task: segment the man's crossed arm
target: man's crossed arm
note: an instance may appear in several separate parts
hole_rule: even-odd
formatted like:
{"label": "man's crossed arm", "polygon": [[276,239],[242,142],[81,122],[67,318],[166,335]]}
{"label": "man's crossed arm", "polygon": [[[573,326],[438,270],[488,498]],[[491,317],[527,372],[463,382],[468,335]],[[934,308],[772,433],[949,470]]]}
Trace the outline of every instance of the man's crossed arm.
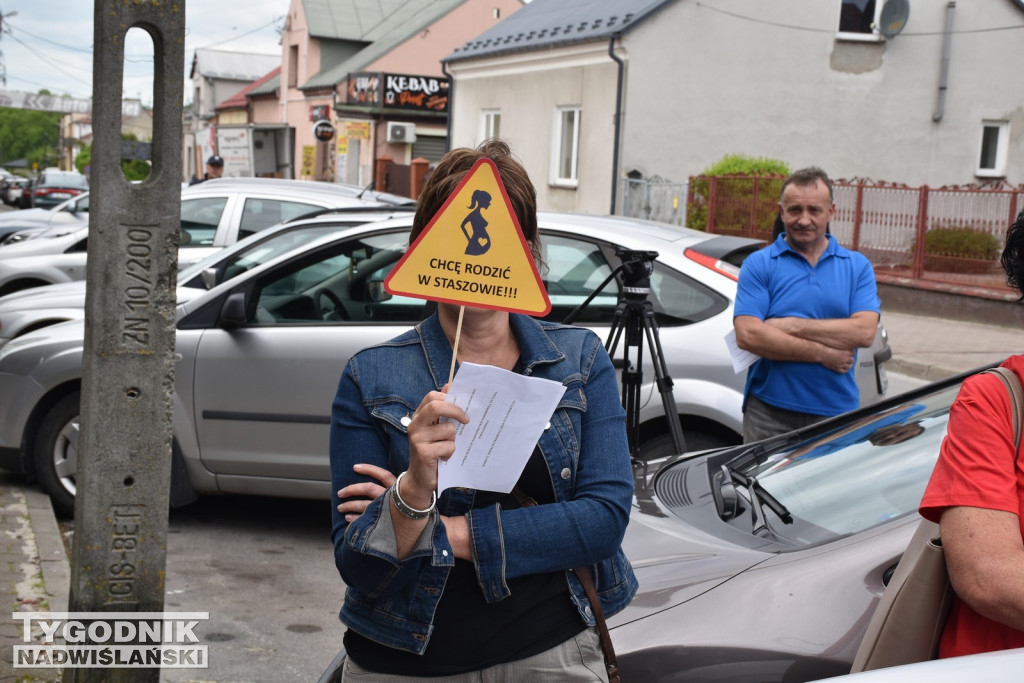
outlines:
{"label": "man's crossed arm", "polygon": [[763,321],[753,316],[735,316],[734,323],[738,346],[761,357],[776,360],[819,363],[836,373],[845,373],[852,367],[855,357],[855,349],[870,346],[874,339],[879,317],[877,313],[869,311],[860,311],[845,319],[815,319],[792,317],[774,318]]}

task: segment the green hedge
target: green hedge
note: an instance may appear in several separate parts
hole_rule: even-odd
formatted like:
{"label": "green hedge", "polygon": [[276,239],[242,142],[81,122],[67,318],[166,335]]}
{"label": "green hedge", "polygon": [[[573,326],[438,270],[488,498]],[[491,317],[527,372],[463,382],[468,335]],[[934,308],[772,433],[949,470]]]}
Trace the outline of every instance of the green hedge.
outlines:
{"label": "green hedge", "polygon": [[723,232],[733,231],[746,232],[751,220],[751,203],[754,199],[755,178],[760,178],[754,212],[755,227],[769,232],[777,213],[777,204],[783,181],[790,172],[789,165],[780,160],[731,153],[706,169],[691,182],[693,187],[692,198],[687,207],[687,226],[699,230],[706,230],[708,221],[708,202],[710,187],[709,177],[716,177],[716,194],[715,219],[716,231]]}
{"label": "green hedge", "polygon": [[[966,227],[932,228],[925,233],[925,269],[946,272],[974,273],[987,271],[993,267],[1000,254],[1001,246],[999,240],[990,233]],[[916,238],[912,248],[916,252]]]}

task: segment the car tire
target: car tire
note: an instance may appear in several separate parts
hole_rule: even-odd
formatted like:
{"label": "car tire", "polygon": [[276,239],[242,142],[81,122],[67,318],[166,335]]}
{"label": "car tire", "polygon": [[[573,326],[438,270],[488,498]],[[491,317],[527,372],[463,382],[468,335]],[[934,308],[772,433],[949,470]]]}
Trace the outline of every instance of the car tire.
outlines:
{"label": "car tire", "polygon": [[[639,447],[638,456],[640,460],[647,461],[676,454],[671,433],[663,433],[644,442]],[[688,452],[692,452],[734,445],[736,444],[717,435],[699,431],[684,431],[685,446]]]}
{"label": "car tire", "polygon": [[46,414],[41,423],[35,449],[35,468],[40,484],[50,497],[54,509],[60,514],[70,517],[74,515],[74,499],[76,487],[75,476],[77,468],[79,426],[79,410],[80,394],[76,391],[66,396],[56,403]]}
{"label": "car tire", "polygon": [[[42,420],[35,448],[35,468],[40,484],[50,497],[54,509],[60,514],[73,518],[76,483],[79,427],[80,423],[80,392],[76,391],[66,396],[55,404]],[[169,499],[171,508],[185,506],[197,500],[198,495],[190,483],[182,454],[176,440],[172,440],[172,457]]]}

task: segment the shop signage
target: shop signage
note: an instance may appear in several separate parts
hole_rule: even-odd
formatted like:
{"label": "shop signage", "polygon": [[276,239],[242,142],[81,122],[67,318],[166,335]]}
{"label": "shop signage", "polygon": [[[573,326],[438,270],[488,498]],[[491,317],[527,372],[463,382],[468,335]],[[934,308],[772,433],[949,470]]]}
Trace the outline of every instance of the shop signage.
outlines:
{"label": "shop signage", "polygon": [[447,112],[449,100],[449,80],[441,77],[405,74],[375,73],[349,73],[346,103],[352,105],[396,109]]}
{"label": "shop signage", "polygon": [[325,142],[332,140],[335,134],[334,126],[328,120],[320,120],[315,123],[313,127],[313,132],[314,136],[318,141]]}

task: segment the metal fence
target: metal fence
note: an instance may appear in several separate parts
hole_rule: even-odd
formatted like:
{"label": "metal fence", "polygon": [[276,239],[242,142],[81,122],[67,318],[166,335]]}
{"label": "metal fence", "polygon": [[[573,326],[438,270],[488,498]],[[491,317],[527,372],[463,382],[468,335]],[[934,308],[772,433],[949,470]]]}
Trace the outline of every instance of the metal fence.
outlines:
{"label": "metal fence", "polygon": [[681,226],[685,225],[686,203],[688,192],[688,182],[680,183],[654,177],[647,179],[639,179],[625,178],[623,182],[623,191],[622,214],[626,216],[662,222]]}
{"label": "metal fence", "polygon": [[[834,182],[835,215],[830,229],[842,245],[867,255],[880,276],[972,286],[1006,292],[1004,277],[998,263],[1007,228],[1024,205],[1024,186],[958,187],[929,188],[860,180]],[[781,182],[780,178],[715,178],[698,176],[690,178],[688,201],[689,226],[715,233],[736,234],[770,240]]]}

